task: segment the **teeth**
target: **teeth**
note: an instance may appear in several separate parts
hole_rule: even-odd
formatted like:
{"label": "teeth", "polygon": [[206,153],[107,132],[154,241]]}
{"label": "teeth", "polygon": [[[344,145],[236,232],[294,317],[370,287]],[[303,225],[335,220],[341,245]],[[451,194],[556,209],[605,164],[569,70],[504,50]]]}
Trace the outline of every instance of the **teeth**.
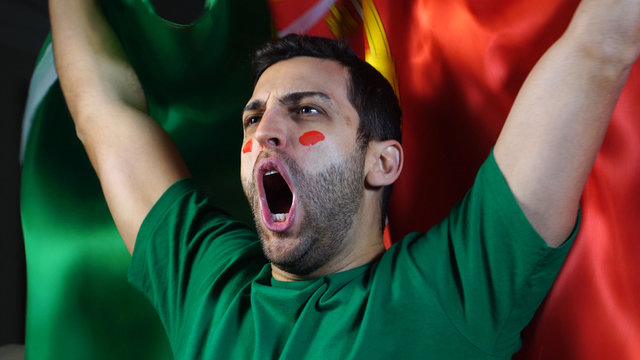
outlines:
{"label": "teeth", "polygon": [[272,220],[276,222],[284,222],[287,218],[287,214],[281,213],[277,214],[271,214]]}
{"label": "teeth", "polygon": [[271,171],[267,171],[265,174],[265,176],[276,174],[278,174],[278,171],[274,170],[269,170]]}

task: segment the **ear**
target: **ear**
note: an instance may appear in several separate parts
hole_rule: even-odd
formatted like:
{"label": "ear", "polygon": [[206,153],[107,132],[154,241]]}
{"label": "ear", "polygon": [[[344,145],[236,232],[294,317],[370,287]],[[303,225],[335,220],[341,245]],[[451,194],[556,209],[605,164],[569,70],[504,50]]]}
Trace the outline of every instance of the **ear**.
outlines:
{"label": "ear", "polygon": [[385,141],[374,141],[370,142],[367,152],[367,157],[365,167],[367,172],[365,179],[368,185],[374,187],[383,187],[391,184],[397,180],[402,170],[404,157],[402,146],[397,140],[387,140]]}

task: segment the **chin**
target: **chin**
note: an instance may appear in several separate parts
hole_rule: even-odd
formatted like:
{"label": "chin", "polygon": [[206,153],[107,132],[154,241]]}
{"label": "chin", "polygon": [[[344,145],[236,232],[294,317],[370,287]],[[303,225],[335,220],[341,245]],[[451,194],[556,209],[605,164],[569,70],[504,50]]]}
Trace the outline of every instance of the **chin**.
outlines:
{"label": "chin", "polygon": [[[259,235],[263,251],[266,258],[273,264],[286,271],[291,272],[302,265],[306,256],[310,250],[308,245],[302,240],[296,237],[287,235],[283,233],[275,233],[268,230],[261,224],[257,224],[259,231]],[[297,269],[294,273],[298,273],[301,269]]]}
{"label": "chin", "polygon": [[298,237],[288,237],[282,234],[269,234],[268,230],[263,235],[264,228],[260,228],[260,238],[264,254],[271,264],[288,273],[300,276],[305,276],[314,272],[323,267],[332,261],[343,245],[344,237],[337,241],[327,242],[326,239],[317,238],[303,233]]}

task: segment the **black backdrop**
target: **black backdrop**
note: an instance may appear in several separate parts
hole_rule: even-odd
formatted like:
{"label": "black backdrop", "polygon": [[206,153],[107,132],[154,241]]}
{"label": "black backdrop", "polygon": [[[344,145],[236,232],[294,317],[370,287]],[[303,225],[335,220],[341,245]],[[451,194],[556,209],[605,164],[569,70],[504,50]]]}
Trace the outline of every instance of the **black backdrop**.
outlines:
{"label": "black backdrop", "polygon": [[0,132],[0,345],[24,342],[25,291],[26,283],[25,258],[20,221],[19,204],[19,180],[20,174],[19,153],[22,119],[30,78],[38,52],[49,30],[46,0],[0,0],[0,99],[1,103]]}

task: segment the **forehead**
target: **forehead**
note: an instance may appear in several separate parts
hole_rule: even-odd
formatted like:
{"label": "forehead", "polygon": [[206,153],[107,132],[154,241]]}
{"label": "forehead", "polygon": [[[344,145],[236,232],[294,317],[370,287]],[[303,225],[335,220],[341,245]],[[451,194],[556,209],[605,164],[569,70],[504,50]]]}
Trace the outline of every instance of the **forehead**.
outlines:
{"label": "forehead", "polygon": [[304,92],[313,91],[325,93],[334,101],[347,100],[347,84],[349,76],[347,68],[335,61],[327,59],[322,59],[310,57],[295,57],[290,59],[277,62],[266,69],[260,77],[254,89],[252,100],[259,99],[265,100],[271,95],[280,95],[295,92]]}

